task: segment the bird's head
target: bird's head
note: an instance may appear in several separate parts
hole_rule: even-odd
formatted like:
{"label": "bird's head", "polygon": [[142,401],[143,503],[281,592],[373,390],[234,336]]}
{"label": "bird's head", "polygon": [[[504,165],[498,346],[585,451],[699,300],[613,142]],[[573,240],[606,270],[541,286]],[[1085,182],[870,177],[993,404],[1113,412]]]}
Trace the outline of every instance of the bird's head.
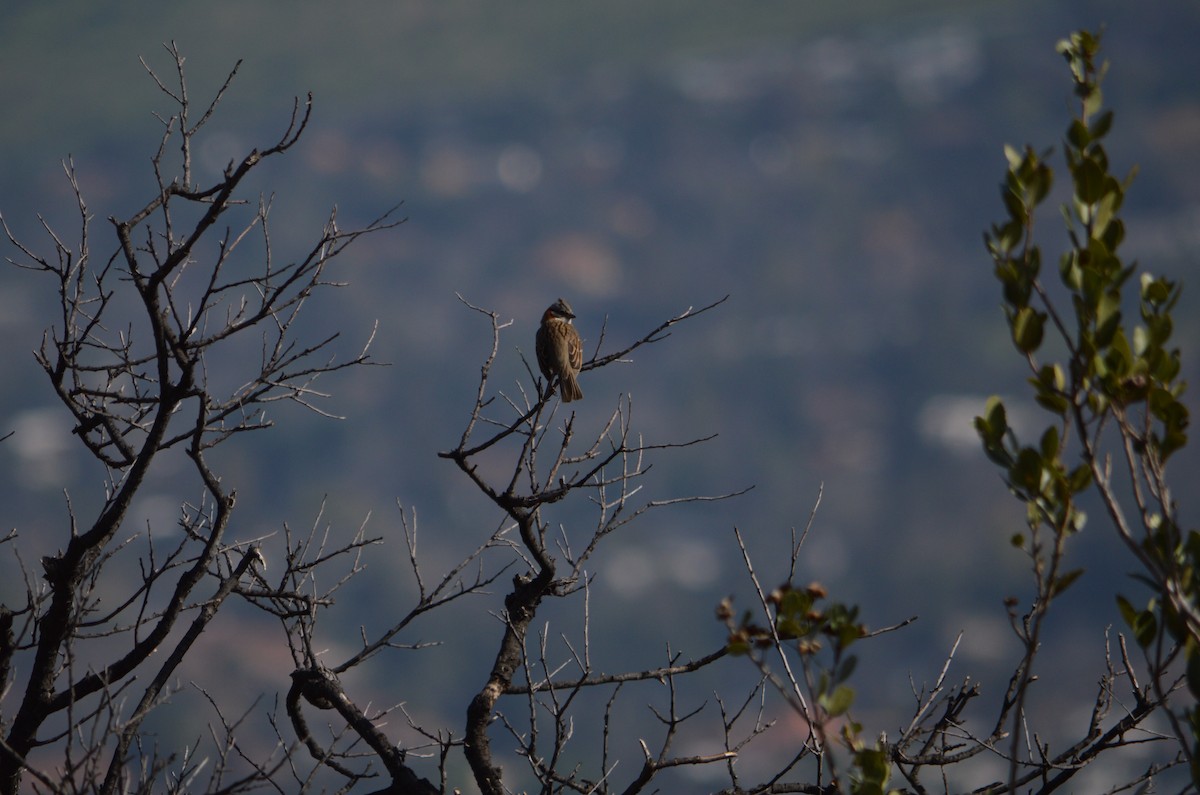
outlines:
{"label": "bird's head", "polygon": [[554,317],[569,320],[576,317],[569,304],[563,299],[559,298],[546,310],[544,318],[548,319]]}

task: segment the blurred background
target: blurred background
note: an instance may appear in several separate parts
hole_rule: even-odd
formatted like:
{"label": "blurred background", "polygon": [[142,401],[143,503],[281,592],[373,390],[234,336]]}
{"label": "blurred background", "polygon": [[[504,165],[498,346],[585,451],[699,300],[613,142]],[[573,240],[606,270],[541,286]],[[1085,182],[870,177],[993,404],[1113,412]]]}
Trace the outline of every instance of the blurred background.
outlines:
{"label": "blurred background", "polygon": [[[731,528],[741,528],[768,584],[783,579],[791,537],[824,494],[801,558],[801,581],[818,580],[877,627],[919,616],[918,622],[863,649],[858,718],[874,733],[907,722],[913,682],[931,681],[959,632],[965,632],[954,672],[985,681],[985,697],[999,697],[1017,652],[1001,599],[1028,596],[1025,559],[1007,543],[1024,515],[980,450],[971,423],[989,393],[1009,394],[1016,418],[1040,419],[1024,393],[1024,369],[1009,343],[981,232],[999,216],[1004,144],[1056,147],[1074,111],[1066,67],[1053,45],[1076,28],[1105,26],[1106,104],[1117,112],[1109,149],[1115,172],[1141,167],[1125,206],[1128,260],[1186,282],[1177,335],[1193,378],[1200,336],[1191,284],[1200,246],[1200,7],[1193,3],[1048,2],[643,2],[489,4],[435,2],[259,3],[9,2],[0,41],[0,214],[26,244],[49,253],[38,213],[72,241],[79,221],[60,161],[72,156],[94,223],[90,244],[99,258],[116,248],[106,217],[130,215],[154,194],[151,158],[171,108],[137,58],[170,77],[169,40],[184,53],[192,101],[205,104],[240,58],[245,60],[199,148],[201,181],[283,132],[295,96],[314,92],[314,120],[297,147],[261,170],[250,190],[272,194],[273,249],[279,261],[304,255],[334,204],[343,229],[364,224],[401,201],[404,226],[360,241],[338,261],[334,277],[349,284],[311,304],[310,336],[341,329],[340,355],[352,356],[379,323],[372,356],[390,366],[347,371],[321,383],[336,421],[283,405],[272,413],[279,427],[228,443],[217,461],[238,496],[237,534],[247,537],[320,523],[347,537],[361,525],[387,540],[336,607],[343,635],[327,622],[332,656],[355,644],[356,626],[388,627],[410,604],[398,504],[416,512],[430,578],[488,536],[500,519],[438,452],[456,444],[467,416],[491,331],[455,294],[508,319],[492,386],[517,395],[541,310],[560,295],[572,303],[590,353],[606,324],[603,353],[637,338],[685,308],[730,299],[622,365],[584,375],[579,427],[596,432],[628,392],[635,429],[651,444],[718,435],[703,447],[656,456],[645,499],[755,489],[738,499],[655,512],[621,532],[593,562],[592,641],[598,666],[608,671],[660,664],[670,649],[698,657],[724,641],[712,607],[728,593],[750,604]],[[66,489],[80,515],[101,499],[104,475],[86,460],[31,353],[55,319],[53,282],[10,266],[0,271],[0,417],[3,520],[37,555],[66,543]],[[393,653],[356,686],[376,704],[407,700],[413,714],[460,729],[468,694],[491,665],[501,590],[418,625],[402,642],[446,641],[439,649]],[[1065,730],[1082,732],[1103,662],[1104,628],[1118,621],[1113,588],[1143,599],[1099,510],[1073,551],[1088,573],[1063,599],[1042,676]],[[230,689],[286,691],[291,664],[278,627],[250,612],[222,617],[204,663]],[[169,532],[180,504],[200,490],[169,468],[157,474],[129,526]],[[1047,263],[1053,263],[1065,237],[1055,210],[1041,226]],[[559,508],[568,533],[585,533],[592,516],[586,504]],[[0,597],[9,602],[24,592],[6,559]],[[1196,452],[1177,461],[1177,484],[1195,480]],[[548,611],[556,621],[578,621],[581,602]]]}

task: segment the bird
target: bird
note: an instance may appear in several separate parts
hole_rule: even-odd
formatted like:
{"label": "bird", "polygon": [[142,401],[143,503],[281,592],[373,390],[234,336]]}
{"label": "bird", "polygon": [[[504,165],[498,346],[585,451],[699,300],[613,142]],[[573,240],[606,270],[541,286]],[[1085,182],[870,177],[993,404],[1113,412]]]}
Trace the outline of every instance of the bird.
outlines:
{"label": "bird", "polygon": [[536,354],[540,370],[549,383],[552,391],[555,382],[561,384],[560,393],[562,402],[566,403],[583,398],[583,393],[578,384],[577,377],[583,362],[583,352],[581,338],[571,322],[576,317],[569,304],[560,297],[545,310],[535,340]]}

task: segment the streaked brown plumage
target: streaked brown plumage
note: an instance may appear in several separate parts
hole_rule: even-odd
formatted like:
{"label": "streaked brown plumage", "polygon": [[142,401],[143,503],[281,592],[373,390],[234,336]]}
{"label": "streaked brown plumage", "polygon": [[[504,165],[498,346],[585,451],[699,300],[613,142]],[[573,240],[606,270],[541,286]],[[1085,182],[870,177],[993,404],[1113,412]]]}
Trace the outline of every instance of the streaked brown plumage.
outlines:
{"label": "streaked brown plumage", "polygon": [[556,383],[561,384],[559,391],[562,401],[566,403],[584,397],[576,379],[583,362],[582,342],[571,321],[575,316],[569,304],[560,297],[556,302],[546,309],[536,336],[536,353],[540,370],[552,387]]}

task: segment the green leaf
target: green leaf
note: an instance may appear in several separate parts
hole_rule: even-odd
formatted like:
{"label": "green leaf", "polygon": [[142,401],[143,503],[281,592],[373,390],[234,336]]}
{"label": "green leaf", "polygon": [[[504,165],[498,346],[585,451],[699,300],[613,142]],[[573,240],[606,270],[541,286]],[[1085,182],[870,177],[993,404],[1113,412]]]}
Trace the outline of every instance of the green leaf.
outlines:
{"label": "green leaf", "polygon": [[1120,294],[1114,290],[1108,290],[1100,297],[1096,307],[1097,337],[1097,344],[1101,347],[1106,347],[1121,319],[1120,304]]}
{"label": "green leaf", "polygon": [[1091,133],[1087,125],[1081,119],[1074,119],[1068,129],[1067,139],[1070,144],[1077,149],[1082,149],[1091,141]]}
{"label": "green leaf", "polygon": [[829,717],[835,717],[845,714],[852,706],[855,696],[855,691],[849,686],[842,684],[835,687],[831,693],[823,693],[818,698],[818,702]]}
{"label": "green leaf", "polygon": [[1030,494],[1037,494],[1040,490],[1043,467],[1043,461],[1039,452],[1027,446],[1019,451],[1016,461],[1010,471],[1010,476],[1014,484]]}
{"label": "green leaf", "polygon": [[1073,493],[1079,493],[1087,489],[1093,483],[1093,474],[1089,465],[1081,464],[1071,471],[1068,477],[1068,483],[1070,488]]}
{"label": "green leaf", "polygon": [[778,609],[778,615],[791,618],[802,617],[809,612],[813,605],[814,599],[812,595],[805,590],[788,589],[785,593]]}
{"label": "green leaf", "polygon": [[1170,384],[1178,375],[1181,368],[1181,360],[1179,351],[1175,350],[1170,353],[1159,356],[1154,363],[1153,376],[1162,383]]}
{"label": "green leaf", "polygon": [[1043,434],[1040,444],[1042,455],[1044,459],[1053,459],[1058,455],[1060,441],[1057,426],[1050,425]]}
{"label": "green leaf", "polygon": [[1152,415],[1162,423],[1162,429],[1151,436],[1158,449],[1163,462],[1174,452],[1186,445],[1187,441],[1186,429],[1190,422],[1190,415],[1186,406],[1177,399],[1173,391],[1159,387],[1150,391],[1149,404]]}
{"label": "green leaf", "polygon": [[1023,225],[1029,216],[1029,210],[1026,205],[1019,186],[1011,186],[1002,191],[1002,198],[1010,218],[1018,222]]}
{"label": "green leaf", "polygon": [[[1104,243],[1110,250],[1115,251],[1123,241],[1125,236],[1125,229],[1123,221],[1118,217],[1113,216],[1107,223],[1101,234],[1101,238]],[[1111,208],[1113,212],[1118,208],[1115,202]]]}
{"label": "green leaf", "polygon": [[1097,113],[1103,105],[1103,97],[1102,92],[1098,84],[1094,84],[1084,95],[1083,110],[1084,117],[1089,117]]}
{"label": "green leaf", "polygon": [[1096,117],[1091,124],[1090,129],[1090,138],[1097,139],[1104,137],[1109,131],[1112,125],[1114,115],[1112,110],[1108,110]]}
{"label": "green leaf", "polygon": [[1133,631],[1136,642],[1143,648],[1147,648],[1153,644],[1158,634],[1158,622],[1155,613],[1150,610],[1145,610],[1136,613],[1132,622],[1128,622]]}
{"label": "green leaf", "polygon": [[1151,334],[1146,327],[1138,325],[1134,327],[1132,334],[1132,348],[1134,353],[1140,357],[1145,355],[1152,342]]}
{"label": "green leaf", "polygon": [[1011,145],[1005,143],[1003,150],[1009,166],[1010,170],[1015,171],[1020,167],[1024,158],[1024,154]]}
{"label": "green leaf", "polygon": [[1070,401],[1064,393],[1065,383],[1064,373],[1061,366],[1057,363],[1043,365],[1039,370],[1036,377],[1028,379],[1035,389],[1035,398],[1039,405],[1061,416],[1070,408]]}
{"label": "green leaf", "polygon": [[1003,403],[998,396],[992,396],[986,401],[984,414],[975,418],[975,427],[983,443],[985,453],[992,461],[1007,467],[1010,462],[1010,458],[1004,446],[1004,440],[1008,430],[1006,411]]}
{"label": "green leaf", "polygon": [[1007,432],[1008,428],[1005,405],[999,396],[993,395],[987,399],[985,406],[984,419],[993,434],[1002,435]]}
{"label": "green leaf", "polygon": [[1035,352],[1041,344],[1043,338],[1046,315],[1027,306],[1019,311],[1012,322],[1012,335],[1014,343],[1020,352],[1028,354]]}
{"label": "green leaf", "polygon": [[1135,623],[1138,611],[1133,606],[1124,596],[1117,594],[1116,599],[1119,611],[1126,624],[1132,628]]}
{"label": "green leaf", "polygon": [[1127,336],[1117,327],[1108,343],[1108,351],[1105,356],[1104,360],[1107,371],[1113,378],[1118,380],[1123,379],[1132,373],[1134,358]]}
{"label": "green leaf", "polygon": [[1084,573],[1084,569],[1081,568],[1070,571],[1054,580],[1051,585],[1050,594],[1053,597],[1057,597],[1078,580],[1080,576]]}
{"label": "green leaf", "polygon": [[855,623],[848,623],[839,627],[834,637],[840,649],[844,649],[863,637],[865,633],[863,626]]}
{"label": "green leaf", "polygon": [[1037,162],[1027,179],[1031,195],[1031,200],[1034,205],[1040,204],[1048,194],[1053,184],[1053,171],[1043,163]]}
{"label": "green leaf", "polygon": [[887,748],[880,743],[874,747],[861,749],[855,752],[854,759],[854,764],[857,774],[853,778],[851,790],[852,795],[886,795],[891,771]]}
{"label": "green leaf", "polygon": [[728,653],[733,656],[743,656],[749,653],[750,649],[750,645],[747,640],[740,638],[729,640],[726,648]]}
{"label": "green leaf", "polygon": [[1187,621],[1180,615],[1178,611],[1172,608],[1169,603],[1165,603],[1163,613],[1163,624],[1170,633],[1172,638],[1177,642],[1183,642],[1189,636],[1187,625]]}
{"label": "green leaf", "polygon": [[857,657],[854,655],[848,655],[838,666],[835,672],[835,681],[840,682],[845,682],[850,678],[857,666]]}
{"label": "green leaf", "polygon": [[1091,205],[1099,201],[1105,195],[1107,186],[1107,175],[1098,163],[1092,158],[1085,158],[1078,163],[1072,174],[1075,184],[1075,194],[1079,201],[1086,205]]}
{"label": "green leaf", "polygon": [[[1092,233],[1107,244],[1109,239],[1106,234],[1121,203],[1122,197],[1114,180],[1110,178],[1106,183],[1107,190],[1104,195],[1095,205],[1091,217],[1091,229]],[[1123,229],[1120,235],[1115,242],[1119,242],[1119,237],[1123,237]]]}
{"label": "green leaf", "polygon": [[1060,261],[1060,273],[1062,281],[1067,288],[1073,291],[1077,292],[1082,290],[1083,282],[1083,271],[1077,255],[1074,252],[1064,255]]}
{"label": "green leaf", "polygon": [[788,640],[798,639],[803,637],[809,633],[809,628],[806,623],[798,621],[793,616],[778,616],[776,623],[776,631],[781,639]]}
{"label": "green leaf", "polygon": [[1153,306],[1158,306],[1164,304],[1169,300],[1172,290],[1172,285],[1168,280],[1156,278],[1147,272],[1141,275],[1141,296],[1143,301]]}
{"label": "green leaf", "polygon": [[991,225],[990,234],[985,236],[989,250],[995,259],[1002,260],[1017,246],[1024,234],[1024,225],[1020,222],[1011,220],[1001,225]]}
{"label": "green leaf", "polygon": [[1070,407],[1070,401],[1065,397],[1058,394],[1043,391],[1040,389],[1035,398],[1038,404],[1050,411],[1060,416],[1064,415]]}

